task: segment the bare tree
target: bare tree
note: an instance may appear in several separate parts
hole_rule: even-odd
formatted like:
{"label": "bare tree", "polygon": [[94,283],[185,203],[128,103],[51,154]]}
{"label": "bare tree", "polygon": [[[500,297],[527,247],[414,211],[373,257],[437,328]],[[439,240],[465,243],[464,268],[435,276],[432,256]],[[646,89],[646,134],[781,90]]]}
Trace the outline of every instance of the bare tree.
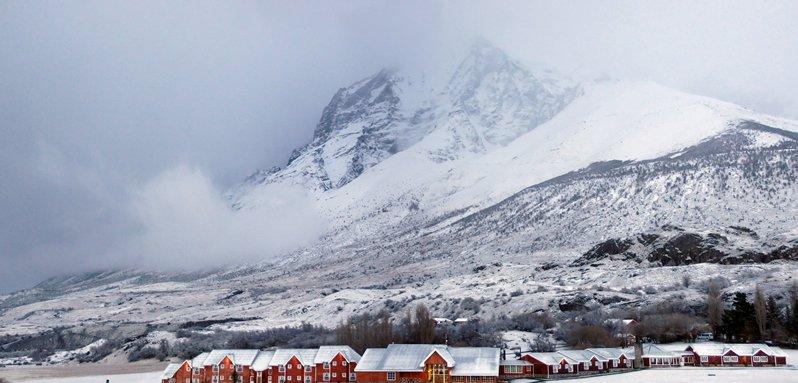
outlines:
{"label": "bare tree", "polygon": [[436,323],[426,306],[422,304],[418,304],[415,311],[414,326],[414,332],[416,335],[416,342],[421,343],[433,343],[435,339],[435,327]]}
{"label": "bare tree", "polygon": [[707,309],[707,317],[709,324],[712,329],[713,333],[717,334],[720,326],[723,314],[723,301],[722,301],[720,288],[714,280],[708,284]]}
{"label": "bare tree", "polygon": [[767,304],[765,296],[760,285],[757,285],[756,287],[754,299],[755,313],[756,320],[760,336],[762,338],[766,337],[767,321]]}

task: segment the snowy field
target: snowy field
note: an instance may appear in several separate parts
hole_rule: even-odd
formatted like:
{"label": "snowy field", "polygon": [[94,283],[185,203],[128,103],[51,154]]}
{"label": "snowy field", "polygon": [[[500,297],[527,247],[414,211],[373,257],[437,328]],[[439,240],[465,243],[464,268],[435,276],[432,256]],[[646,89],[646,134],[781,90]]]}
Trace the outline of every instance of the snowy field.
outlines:
{"label": "snowy field", "polygon": [[670,369],[652,369],[620,374],[562,380],[556,380],[560,382],[603,383],[624,383],[657,382],[680,383],[714,382],[723,383],[748,383],[757,381],[771,383],[798,383],[798,369],[789,367],[781,368],[700,368],[682,367]]}
{"label": "snowy field", "polygon": [[156,383],[160,381],[161,372],[151,372],[147,373],[125,374],[114,375],[89,376],[62,378],[52,378],[32,380],[13,380],[10,382],[41,383],[105,383],[106,379],[110,383]]}

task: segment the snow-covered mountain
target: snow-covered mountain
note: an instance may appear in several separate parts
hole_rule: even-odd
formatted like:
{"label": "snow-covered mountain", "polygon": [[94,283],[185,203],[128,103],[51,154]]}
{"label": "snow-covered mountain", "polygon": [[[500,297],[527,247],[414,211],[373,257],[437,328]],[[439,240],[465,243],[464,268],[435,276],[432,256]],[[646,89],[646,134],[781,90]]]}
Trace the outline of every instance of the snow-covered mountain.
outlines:
{"label": "snow-covered mountain", "polygon": [[[442,316],[461,314],[451,301],[469,297],[491,306],[491,315],[535,308],[557,309],[561,300],[589,292],[598,303],[640,305],[682,294],[680,300],[701,300],[701,292],[672,286],[686,273],[697,281],[722,275],[729,280],[728,292],[762,283],[782,292],[795,277],[795,245],[798,233],[798,122],[769,116],[714,99],[688,94],[648,82],[604,81],[578,83],[550,71],[531,70],[487,43],[478,43],[450,68],[433,71],[441,74],[406,73],[399,69],[383,70],[338,91],[322,113],[310,143],[294,151],[284,167],[256,172],[228,195],[232,209],[257,209],[286,186],[304,188],[331,228],[319,242],[275,260],[215,272],[174,274],[122,271],[55,279],[30,290],[0,297],[0,325],[5,333],[37,333],[56,326],[117,323],[180,323],[188,321],[219,320],[217,327],[244,329],[294,324],[300,321],[329,324],[353,314],[388,307],[398,312],[422,301]],[[773,257],[748,257],[739,262],[721,262],[724,257],[669,264],[649,255],[710,249],[734,255],[782,252]],[[667,293],[640,297],[628,291],[651,285]],[[590,291],[594,285],[605,286],[600,292]],[[658,239],[640,242],[654,233]],[[508,291],[522,291],[509,299]]]}

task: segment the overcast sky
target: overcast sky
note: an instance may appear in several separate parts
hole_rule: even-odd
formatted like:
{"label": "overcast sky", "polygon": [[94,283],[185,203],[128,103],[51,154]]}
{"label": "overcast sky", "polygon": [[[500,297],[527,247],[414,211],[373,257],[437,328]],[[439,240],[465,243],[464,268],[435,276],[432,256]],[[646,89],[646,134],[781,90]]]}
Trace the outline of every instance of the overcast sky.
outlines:
{"label": "overcast sky", "polygon": [[[256,169],[282,164],[293,149],[309,141],[322,109],[337,89],[387,66],[433,66],[437,58],[481,35],[523,62],[540,62],[572,76],[651,80],[686,91],[712,96],[776,115],[798,119],[798,2],[599,2],[349,2],[185,2],[105,1],[37,2],[0,1],[0,262],[0,292],[26,287],[52,275],[111,267],[178,267],[192,254],[221,254],[247,262],[313,239],[325,226],[300,198],[278,201],[273,214],[240,218],[231,216],[219,194]],[[273,221],[288,212],[296,219]]]}

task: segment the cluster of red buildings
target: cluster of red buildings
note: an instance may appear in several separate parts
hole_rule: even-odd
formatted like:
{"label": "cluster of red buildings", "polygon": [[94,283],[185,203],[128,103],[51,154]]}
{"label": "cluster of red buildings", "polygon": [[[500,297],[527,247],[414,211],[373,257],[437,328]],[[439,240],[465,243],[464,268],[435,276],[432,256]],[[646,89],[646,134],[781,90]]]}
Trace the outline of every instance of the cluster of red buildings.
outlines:
{"label": "cluster of red buildings", "polygon": [[340,383],[349,382],[372,383],[414,382],[453,383],[496,383],[499,371],[499,348],[451,347],[445,345],[403,344],[392,344],[385,348],[370,348],[361,356],[349,346],[323,346],[316,349],[281,349],[264,351],[256,350],[214,350],[183,362],[168,365],[162,376],[162,383]]}
{"label": "cluster of red buildings", "polygon": [[636,355],[635,348],[591,348],[583,350],[565,350],[554,352],[522,353],[517,359],[500,359],[500,349],[488,347],[454,347],[431,344],[392,344],[385,348],[370,348],[361,356],[349,346],[324,346],[312,349],[244,350],[214,350],[185,361],[168,365],[162,376],[162,383],[419,383],[496,383],[501,380],[524,377],[546,377],[568,374],[585,374],[618,371],[634,368],[636,359],[639,366],[647,368],[689,366],[782,366],[787,364],[787,356],[781,349],[763,344],[739,344],[701,343],[684,346],[646,344],[639,348],[640,356]]}
{"label": "cluster of red buildings", "polygon": [[[639,368],[648,368],[691,366],[732,366],[743,367],[782,366],[787,363],[787,356],[780,348],[761,344],[741,344],[699,343],[686,346],[643,344],[640,348]],[[585,374],[618,371],[634,368],[637,354],[634,347],[628,348],[591,348],[583,350],[564,350],[555,352],[523,353],[515,360],[502,360],[500,364],[500,374],[501,378],[546,377],[564,374]]]}

